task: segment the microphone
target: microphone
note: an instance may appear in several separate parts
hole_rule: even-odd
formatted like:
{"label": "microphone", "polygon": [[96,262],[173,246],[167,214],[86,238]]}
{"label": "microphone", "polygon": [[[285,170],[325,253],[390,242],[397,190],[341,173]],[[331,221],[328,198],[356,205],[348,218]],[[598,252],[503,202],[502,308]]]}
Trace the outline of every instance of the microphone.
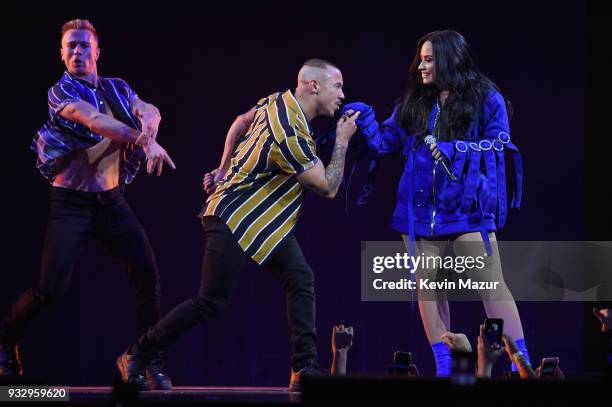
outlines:
{"label": "microphone", "polygon": [[[439,162],[443,167],[448,176],[451,180],[451,181],[456,182],[457,178],[448,167],[446,163],[443,158],[441,158],[436,162]],[[432,135],[427,135],[424,139],[424,143],[428,146],[430,146],[437,143],[437,139]]]}

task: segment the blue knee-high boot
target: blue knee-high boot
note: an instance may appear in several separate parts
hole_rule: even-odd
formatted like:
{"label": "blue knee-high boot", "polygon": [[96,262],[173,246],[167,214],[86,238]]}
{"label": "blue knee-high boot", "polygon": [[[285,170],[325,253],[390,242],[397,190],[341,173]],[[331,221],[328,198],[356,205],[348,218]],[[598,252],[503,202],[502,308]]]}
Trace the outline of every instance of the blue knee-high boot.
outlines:
{"label": "blue knee-high boot", "polygon": [[[531,364],[529,355],[526,346],[524,338],[520,338],[515,341],[516,344],[519,349],[523,354],[527,362]],[[518,371],[518,368],[514,362],[512,362],[511,365],[511,370],[514,372]]]}
{"label": "blue knee-high boot", "polygon": [[437,374],[438,377],[446,377],[450,376],[451,372],[451,368],[452,362],[450,349],[442,342],[438,342],[431,345],[435,359]]}

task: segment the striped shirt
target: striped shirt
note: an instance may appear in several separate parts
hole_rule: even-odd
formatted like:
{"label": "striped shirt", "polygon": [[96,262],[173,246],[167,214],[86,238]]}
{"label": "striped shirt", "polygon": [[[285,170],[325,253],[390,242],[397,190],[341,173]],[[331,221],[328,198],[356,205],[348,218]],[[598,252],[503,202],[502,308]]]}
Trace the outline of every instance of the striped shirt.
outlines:
{"label": "striped shirt", "polygon": [[[36,134],[32,142],[31,147],[37,154],[36,166],[45,178],[52,182],[57,174],[57,159],[79,150],[88,148],[103,140],[103,136],[95,133],[85,126],[62,117],[59,113],[68,105],[74,102],[83,101],[95,106],[101,112],[106,113],[107,104],[116,119],[135,129],[140,130],[141,126],[139,121],[133,114],[130,108],[129,100],[137,95],[126,82],[117,78],[99,78],[97,87],[70,74],[66,71],[60,80],[48,90],[49,119],[45,124]],[[141,161],[144,156],[142,149],[132,144],[127,144],[122,147],[121,184],[129,184],[136,175]]]}
{"label": "striped shirt", "polygon": [[216,216],[224,220],[246,254],[259,264],[264,263],[279,244],[292,230],[296,223],[303,199],[303,189],[294,176],[313,167],[318,160],[310,126],[297,100],[289,90],[284,93],[276,93],[260,100],[256,106],[255,118],[246,134],[240,138],[232,156],[228,173],[218,185],[215,192],[208,198],[200,216]]}

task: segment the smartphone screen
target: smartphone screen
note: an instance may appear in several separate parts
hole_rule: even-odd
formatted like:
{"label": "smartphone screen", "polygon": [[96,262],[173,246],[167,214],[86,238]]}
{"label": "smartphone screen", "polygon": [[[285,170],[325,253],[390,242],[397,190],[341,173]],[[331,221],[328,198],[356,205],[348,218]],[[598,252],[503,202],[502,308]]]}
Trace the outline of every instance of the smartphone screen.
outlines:
{"label": "smartphone screen", "polygon": [[474,385],[476,382],[476,362],[473,353],[467,352],[452,352],[452,367],[451,382],[460,385]]}
{"label": "smartphone screen", "polygon": [[495,349],[500,349],[504,346],[502,345],[503,325],[503,319],[495,318],[486,318],[485,321],[485,336],[491,347]]}
{"label": "smartphone screen", "polygon": [[549,357],[543,359],[541,365],[541,370],[540,375],[543,376],[553,376],[555,370],[558,365],[559,361],[559,358],[555,357]]}
{"label": "smartphone screen", "polygon": [[411,360],[412,356],[410,352],[396,351],[394,354],[393,359],[393,363],[407,366],[411,364]]}

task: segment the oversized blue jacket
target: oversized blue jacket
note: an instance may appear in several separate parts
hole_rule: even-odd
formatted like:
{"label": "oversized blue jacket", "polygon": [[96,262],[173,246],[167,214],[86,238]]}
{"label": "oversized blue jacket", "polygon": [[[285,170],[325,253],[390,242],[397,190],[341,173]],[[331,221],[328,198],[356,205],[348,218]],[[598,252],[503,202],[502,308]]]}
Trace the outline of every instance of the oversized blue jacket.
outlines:
{"label": "oversized blue jacket", "polygon": [[[441,166],[434,162],[428,146],[401,128],[397,107],[391,116],[379,126],[371,107],[362,103],[347,104],[343,110],[354,109],[362,112],[357,121],[358,128],[365,137],[369,152],[378,159],[402,147],[405,164],[399,185],[397,203],[391,221],[392,228],[409,236],[411,243],[418,237],[434,237],[451,234],[480,231],[489,251],[487,232],[496,230],[504,225],[507,214],[506,172],[505,154],[508,150],[513,155],[516,179],[512,194],[511,207],[518,208],[521,200],[522,170],[521,158],[517,148],[511,141],[507,113],[504,99],[500,93],[491,88],[480,115],[474,119],[464,138],[460,140],[438,141],[437,145],[449,167],[459,180],[452,182]],[[440,108],[437,104],[431,111],[428,128],[431,135]]]}

